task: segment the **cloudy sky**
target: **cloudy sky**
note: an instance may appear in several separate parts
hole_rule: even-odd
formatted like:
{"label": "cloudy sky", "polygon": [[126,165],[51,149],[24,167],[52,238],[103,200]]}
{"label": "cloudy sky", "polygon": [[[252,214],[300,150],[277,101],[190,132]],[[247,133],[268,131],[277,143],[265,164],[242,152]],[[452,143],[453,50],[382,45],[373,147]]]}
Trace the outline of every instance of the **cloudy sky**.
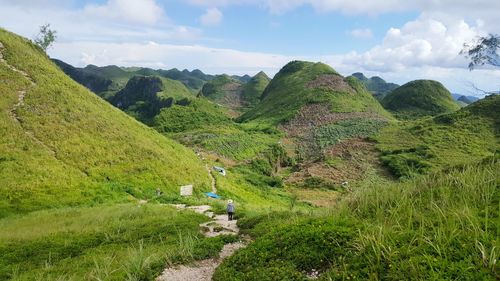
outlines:
{"label": "cloudy sky", "polygon": [[344,75],[360,71],[368,76],[377,75],[391,82],[403,83],[416,79],[434,79],[440,81],[453,92],[480,95],[471,85],[490,91],[500,89],[500,68],[485,67],[469,72],[466,60],[459,53],[464,43],[489,33],[500,34],[500,0],[370,0],[364,1],[342,0],[80,0],[0,0],[0,26],[29,38],[36,36],[39,25],[49,23],[58,33],[58,40],[48,54],[76,66],[99,65],[142,66],[156,68],[200,69],[207,73],[250,74],[263,70],[272,75],[290,60],[297,59],[326,62]]}

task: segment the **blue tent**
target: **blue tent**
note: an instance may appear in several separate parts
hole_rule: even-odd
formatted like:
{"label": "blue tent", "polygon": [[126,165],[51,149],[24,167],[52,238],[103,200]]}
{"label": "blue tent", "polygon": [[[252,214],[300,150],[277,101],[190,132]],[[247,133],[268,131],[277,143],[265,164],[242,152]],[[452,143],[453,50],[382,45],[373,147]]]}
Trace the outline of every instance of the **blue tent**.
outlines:
{"label": "blue tent", "polygon": [[217,199],[223,198],[222,197],[216,194],[211,192],[208,192],[204,194],[208,195],[206,196]]}

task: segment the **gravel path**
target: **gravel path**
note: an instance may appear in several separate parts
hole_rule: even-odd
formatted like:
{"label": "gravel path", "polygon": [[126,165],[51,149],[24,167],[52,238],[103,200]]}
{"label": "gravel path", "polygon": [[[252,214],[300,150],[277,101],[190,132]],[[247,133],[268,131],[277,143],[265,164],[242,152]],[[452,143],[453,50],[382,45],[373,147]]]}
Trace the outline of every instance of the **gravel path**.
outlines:
{"label": "gravel path", "polygon": [[[216,268],[220,265],[225,258],[230,256],[237,250],[246,246],[244,243],[240,242],[225,244],[218,257],[196,262],[191,265],[181,265],[165,269],[163,273],[155,281],[207,281],[211,280]],[[200,224],[201,230],[206,237],[215,237],[221,235],[237,235],[239,231],[236,220],[228,221],[228,217],[225,215],[219,215],[213,216],[213,212],[210,211],[210,206],[206,205],[185,207],[182,203],[177,205],[173,205],[178,209],[189,209],[201,214],[204,214],[213,219],[212,221],[206,223]]]}

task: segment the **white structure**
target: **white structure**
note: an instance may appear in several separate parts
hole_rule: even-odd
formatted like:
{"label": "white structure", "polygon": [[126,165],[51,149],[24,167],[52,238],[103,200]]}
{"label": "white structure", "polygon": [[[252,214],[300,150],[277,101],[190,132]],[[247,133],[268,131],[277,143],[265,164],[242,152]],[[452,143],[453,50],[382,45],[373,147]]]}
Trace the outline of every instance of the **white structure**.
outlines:
{"label": "white structure", "polygon": [[219,172],[222,176],[226,176],[226,170],[224,168],[216,166],[213,167],[215,171]]}
{"label": "white structure", "polygon": [[180,189],[180,195],[183,196],[192,196],[193,194],[193,185],[188,185],[184,186],[181,186]]}

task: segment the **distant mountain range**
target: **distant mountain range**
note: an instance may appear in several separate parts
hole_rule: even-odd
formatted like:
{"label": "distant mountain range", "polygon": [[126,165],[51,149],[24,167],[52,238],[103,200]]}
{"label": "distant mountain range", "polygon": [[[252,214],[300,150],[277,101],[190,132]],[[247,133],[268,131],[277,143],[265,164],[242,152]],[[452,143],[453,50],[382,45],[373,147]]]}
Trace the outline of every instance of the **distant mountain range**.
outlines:
{"label": "distant mountain range", "polygon": [[385,80],[378,76],[374,76],[368,79],[363,73],[357,72],[350,75],[361,81],[365,86],[373,95],[373,96],[379,100],[383,99],[385,96],[393,90],[399,87],[398,84],[386,82]]}

